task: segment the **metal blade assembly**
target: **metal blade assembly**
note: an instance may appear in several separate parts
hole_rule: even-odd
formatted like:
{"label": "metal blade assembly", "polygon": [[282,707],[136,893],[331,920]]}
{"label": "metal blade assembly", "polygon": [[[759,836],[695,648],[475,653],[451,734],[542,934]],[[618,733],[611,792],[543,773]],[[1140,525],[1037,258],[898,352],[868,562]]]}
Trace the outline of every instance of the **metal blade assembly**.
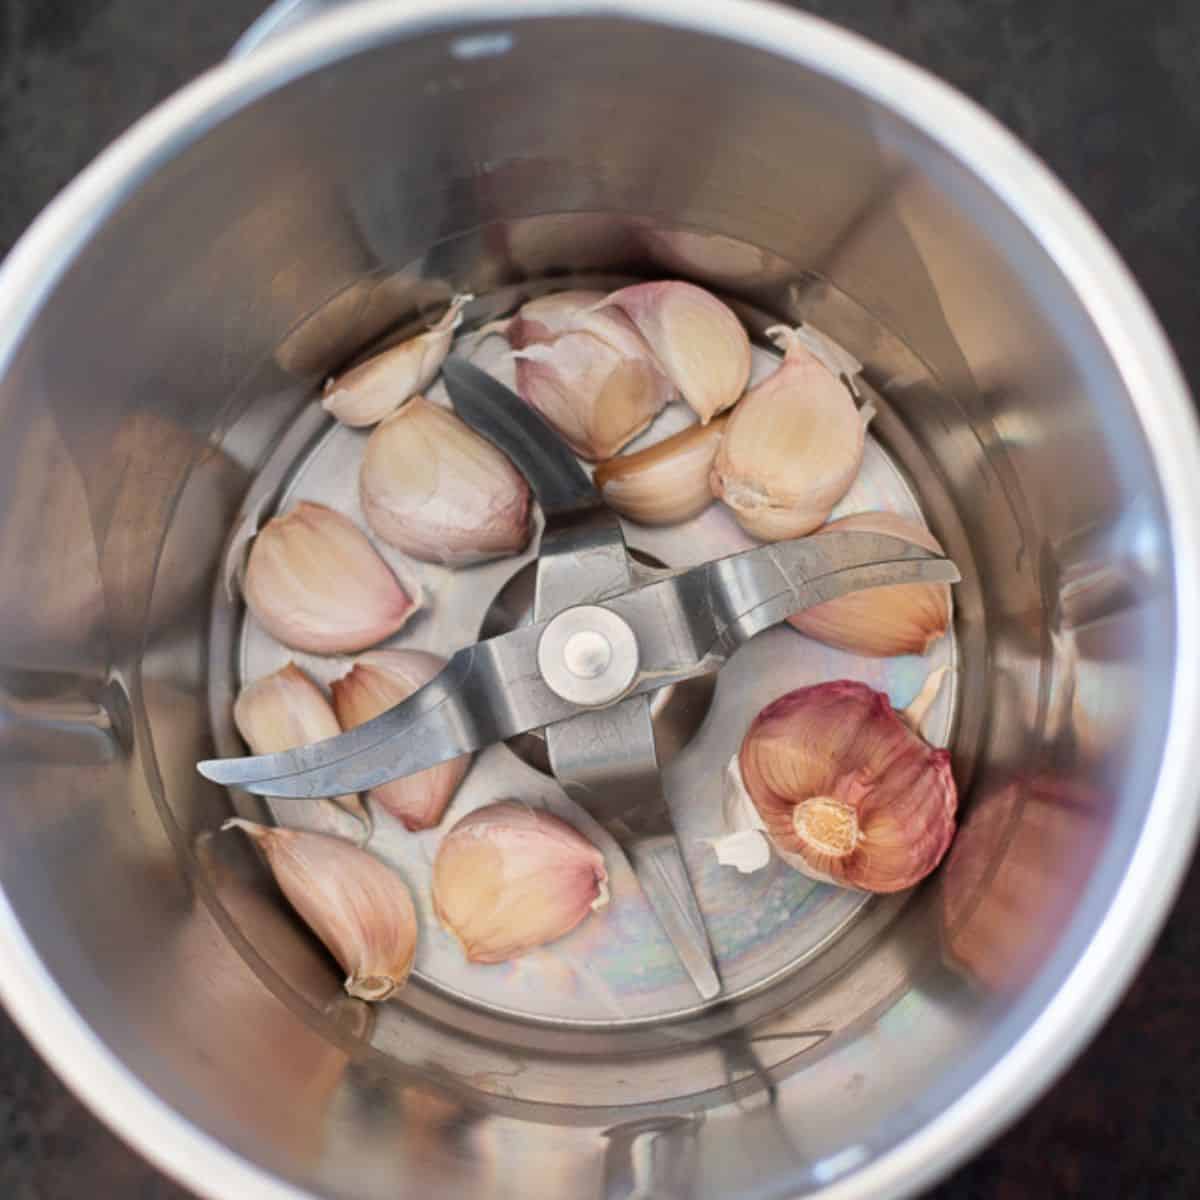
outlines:
{"label": "metal blade assembly", "polygon": [[650,699],[658,689],[717,670],[746,642],[797,612],[858,590],[902,583],[953,583],[960,575],[951,560],[896,537],[857,531],[832,532],[755,547],[679,571],[660,571],[648,580],[636,571],[616,515],[604,507],[587,473],[550,427],[504,385],[465,361],[450,358],[442,371],[452,401],[461,419],[503,451],[527,478],[547,520],[536,568],[532,619],[528,624],[459,650],[439,675],[407,700],[348,733],[280,754],[202,761],[198,770],[212,781],[274,798],[335,796],[367,789],[528,731],[543,729],[550,765],[561,786],[624,850],[644,894],[703,1001],[713,1000],[722,986],[660,777]]}

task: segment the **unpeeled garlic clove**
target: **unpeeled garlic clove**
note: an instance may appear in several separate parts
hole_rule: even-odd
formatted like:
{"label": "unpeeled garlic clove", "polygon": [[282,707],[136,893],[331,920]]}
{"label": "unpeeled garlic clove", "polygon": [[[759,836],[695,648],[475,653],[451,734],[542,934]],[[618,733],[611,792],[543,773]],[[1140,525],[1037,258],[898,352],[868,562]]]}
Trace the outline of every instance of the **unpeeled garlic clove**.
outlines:
{"label": "unpeeled garlic clove", "polygon": [[531,536],[531,498],[528,484],[503,453],[471,429],[457,416],[418,394],[376,428],[368,440],[359,478],[361,504],[369,526],[385,541],[408,554],[425,561],[457,566],[522,552]]}
{"label": "unpeeled garlic clove", "polygon": [[419,596],[406,591],[363,533],[344,516],[322,505],[303,501],[290,512],[269,521],[253,541],[242,586],[249,609],[268,632],[289,647],[323,654],[356,651],[371,646],[398,631],[419,606]]}
{"label": "unpeeled garlic clove", "polygon": [[368,426],[383,420],[414,395],[425,390],[432,383],[449,351],[455,331],[461,322],[463,309],[474,297],[468,293],[454,296],[443,317],[426,331],[384,351],[327,383],[322,403],[324,408],[341,423],[354,427]]}
{"label": "unpeeled garlic clove", "polygon": [[874,411],[869,406],[858,411],[846,386],[788,329],[779,329],[776,340],[785,351],[784,361],[774,373],[748,392],[731,416],[715,460],[711,479],[712,491],[731,508],[744,530],[757,537],[771,541],[806,535],[822,524],[853,482],[862,461],[866,425]]}
{"label": "unpeeled garlic clove", "polygon": [[469,961],[483,963],[503,962],[561,937],[576,927],[590,912],[608,903],[607,874],[603,854],[574,828],[552,814],[504,800],[471,812],[454,826],[440,844],[433,870],[433,903],[438,919],[458,939]]}
{"label": "unpeeled garlic clove", "polygon": [[[804,610],[787,618],[790,624],[804,634],[826,644],[860,654],[880,657],[905,654],[924,654],[949,628],[951,609],[949,584],[895,584],[861,590]],[[929,531],[918,522],[892,513],[872,512],[845,517],[823,526],[819,532],[860,531],[889,535],[940,554],[943,549]]]}
{"label": "unpeeled garlic clove", "polygon": [[916,884],[939,864],[954,836],[957,795],[947,751],[933,749],[905,724],[884,695],[856,681],[836,681],[790,692],[762,710],[750,725],[736,760],[740,782],[773,846],[789,864],[816,880],[877,893],[899,892]]}
{"label": "unpeeled garlic clove", "polygon": [[241,818],[225,821],[222,829],[240,829],[252,838],[264,855],[285,897],[348,973],[344,987],[349,995],[368,1001],[384,1001],[405,985],[413,964],[417,939],[416,915],[409,889],[400,877],[371,854],[344,841],[319,834],[259,825]]}
{"label": "unpeeled garlic clove", "polygon": [[518,393],[563,437],[578,455],[594,462],[611,456],[647,427],[662,408],[674,398],[675,390],[658,365],[650,348],[631,323],[616,309],[602,307],[606,301],[602,293],[567,291],[528,301],[508,325],[507,333],[515,353]]}
{"label": "unpeeled garlic clove", "polygon": [[[342,731],[332,706],[318,685],[295,664],[289,662],[286,666],[243,687],[236,700],[233,711],[236,727],[252,753],[261,755],[281,752],[336,736]],[[334,802],[361,822],[365,832],[370,833],[370,822],[366,811],[356,793],[335,797]],[[324,832],[335,832],[328,822],[322,822]]]}
{"label": "unpeeled garlic clove", "polygon": [[664,372],[704,424],[738,401],[746,387],[751,369],[751,352],[747,332],[730,308],[706,290],[682,281],[657,281],[630,286],[609,294],[603,304],[616,307],[626,315],[649,344]]}
{"label": "unpeeled garlic clove", "polygon": [[[445,660],[428,652],[410,649],[384,649],[359,656],[349,673],[331,685],[337,721],[344,731],[370,720],[409,697],[436,676],[445,667]],[[469,768],[472,756],[465,754],[416,773],[384,783],[371,790],[369,797],[402,822],[410,830],[428,829],[437,824]]]}
{"label": "unpeeled garlic clove", "polygon": [[598,466],[592,478],[604,499],[615,511],[642,525],[673,525],[687,520],[703,511],[713,500],[709,477],[727,419],[722,415],[706,426],[695,425],[638,452],[609,459]]}

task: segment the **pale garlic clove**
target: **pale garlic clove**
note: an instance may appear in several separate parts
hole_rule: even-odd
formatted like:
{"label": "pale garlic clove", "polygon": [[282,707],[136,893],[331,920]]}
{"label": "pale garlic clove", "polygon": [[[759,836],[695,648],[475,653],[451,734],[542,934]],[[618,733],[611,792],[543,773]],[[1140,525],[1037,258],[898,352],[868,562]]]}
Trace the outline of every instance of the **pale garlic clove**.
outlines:
{"label": "pale garlic clove", "polygon": [[688,520],[703,511],[714,500],[708,479],[728,417],[722,415],[707,425],[693,425],[639,452],[609,459],[598,466],[593,476],[594,482],[607,504],[620,514],[642,525],[672,525]]}
{"label": "pale garlic clove", "polygon": [[328,381],[322,402],[324,408],[341,423],[354,427],[373,425],[387,417],[406,401],[429,387],[449,352],[455,331],[461,322],[463,308],[474,298],[469,293],[453,296],[447,311],[440,320],[424,332],[382,352],[363,363]]}
{"label": "pale garlic clove", "polygon": [[253,615],[271,635],[292,648],[323,654],[358,651],[379,642],[400,630],[419,606],[419,592],[407,591],[372,546],[366,535],[344,516],[320,504],[302,501],[291,511],[268,522],[252,543],[243,583],[244,598]]}
{"label": "pale garlic clove", "polygon": [[607,343],[587,333],[566,334],[549,344],[538,343],[516,354],[518,394],[544,418],[580,457],[593,462],[612,456],[647,427],[669,400],[670,390],[661,374],[647,361],[626,358]]}
{"label": "pale garlic clove", "polygon": [[573,290],[549,294],[526,302],[507,325],[507,335],[515,353],[518,391],[581,457],[595,461],[611,456],[646,428],[662,408],[676,397],[674,388],[659,367],[650,348],[633,325],[617,308],[605,307],[604,293]]}
{"label": "pale garlic clove", "polygon": [[[534,344],[551,343],[564,334],[575,332],[590,332],[603,338],[603,331],[621,330],[618,321],[611,325],[597,324],[592,318],[601,316],[596,307],[604,302],[605,294],[598,291],[569,290],[547,294],[525,302],[514,316],[506,322],[504,332],[514,350],[521,351]],[[648,348],[626,321],[625,326],[638,341],[637,353],[648,353]]]}
{"label": "pale garlic clove", "polygon": [[433,870],[433,903],[440,922],[456,937],[470,962],[493,963],[505,961],[566,935],[594,910],[608,904],[607,871],[602,853],[568,823],[545,811],[532,809],[513,801],[502,801],[471,812],[454,826],[440,844]]}
{"label": "pale garlic clove", "polygon": [[[281,752],[336,736],[343,731],[332,706],[319,686],[294,663],[289,662],[286,666],[243,687],[234,704],[233,714],[236,727],[252,753],[261,755]],[[370,833],[370,818],[356,793],[335,797],[332,802],[358,820],[365,834]],[[317,820],[323,832],[337,833],[337,822],[322,819],[318,810]]]}
{"label": "pale garlic clove", "polygon": [[[924,654],[948,631],[951,615],[950,585],[944,584],[898,584],[861,590],[804,610],[789,617],[788,622],[799,631],[823,643],[858,654],[879,657],[907,654]],[[929,531],[917,521],[888,512],[872,512],[853,515],[830,522],[818,532],[861,531],[892,536],[940,554],[943,549]]]}
{"label": "pale garlic clove", "polygon": [[[446,665],[443,658],[428,652],[411,649],[383,649],[359,656],[349,673],[331,685],[337,721],[344,731],[366,722],[406,699],[434,678]],[[411,831],[436,826],[471,765],[472,755],[465,754],[416,773],[376,786],[369,794],[370,798],[398,819]]]}
{"label": "pale garlic clove", "polygon": [[455,415],[418,394],[376,428],[368,440],[359,478],[361,504],[369,526],[385,541],[408,554],[425,561],[457,566],[518,553],[525,548],[531,535],[531,497],[528,484],[504,454]]}
{"label": "pale garlic clove", "polygon": [[737,402],[747,385],[751,367],[751,351],[747,332],[729,307],[704,289],[682,281],[657,281],[625,287],[609,295],[603,302],[624,312],[649,344],[664,372],[704,424]]}
{"label": "pale garlic clove", "polygon": [[737,757],[741,783],[774,847],[788,863],[813,879],[871,892],[895,893],[915,885],[939,864],[954,836],[957,798],[948,751],[933,749],[906,725],[884,695],[856,681],[836,681],[790,692],[762,710],[750,726]]}
{"label": "pale garlic clove", "polygon": [[781,331],[777,340],[785,350],[785,360],[774,373],[749,391],[732,414],[713,466],[711,482],[713,492],[729,506],[744,529],[754,536],[771,541],[801,536],[819,527],[852,484],[862,462],[866,424],[874,412],[869,406],[858,411],[847,387],[788,330]]}
{"label": "pale garlic clove", "polygon": [[507,333],[514,350],[518,393],[563,437],[578,455],[594,462],[611,456],[646,428],[663,407],[674,399],[675,389],[660,368],[650,347],[620,310],[608,306],[602,293],[567,291],[528,301],[508,325]]}
{"label": "pale garlic clove", "polygon": [[345,991],[350,995],[369,1002],[387,1000],[405,984],[412,969],[418,934],[415,910],[409,889],[400,876],[366,851],[337,838],[257,824],[241,819],[230,819],[221,828],[243,830],[263,852],[277,882],[289,902],[346,971]]}

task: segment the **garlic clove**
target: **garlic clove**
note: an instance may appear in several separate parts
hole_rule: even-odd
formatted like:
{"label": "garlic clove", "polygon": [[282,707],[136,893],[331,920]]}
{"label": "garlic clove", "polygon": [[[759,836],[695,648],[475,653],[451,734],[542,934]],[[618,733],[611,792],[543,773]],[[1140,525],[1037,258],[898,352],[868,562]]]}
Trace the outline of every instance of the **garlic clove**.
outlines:
{"label": "garlic clove", "polygon": [[[331,684],[336,719],[344,731],[370,720],[409,697],[436,676],[445,665],[445,660],[428,652],[410,649],[386,649],[366,653],[358,658],[349,673]],[[472,755],[464,755],[410,775],[387,782],[372,789],[368,796],[413,831],[436,826],[470,766]]]}
{"label": "garlic clove", "polygon": [[[290,662],[286,666],[243,687],[234,704],[233,714],[236,727],[253,754],[273,754],[336,736],[342,731],[332,706],[318,685],[295,664]],[[370,833],[370,820],[362,802],[355,793],[334,798],[336,804],[361,822],[366,833]],[[322,832],[336,832],[327,822],[322,822]]]}
{"label": "garlic clove", "polygon": [[416,914],[409,889],[399,876],[372,855],[341,840],[318,834],[260,825],[241,819],[230,819],[221,828],[243,830],[263,852],[277,882],[289,902],[347,972],[345,989],[349,995],[368,1001],[384,1001],[405,985],[412,968],[417,942]]}
{"label": "garlic clove", "polygon": [[863,458],[865,428],[873,409],[857,410],[846,386],[787,329],[777,339],[785,351],[784,361],[774,373],[748,392],[731,417],[713,467],[711,482],[713,493],[724,501],[747,532],[765,540],[778,540],[805,535],[822,524],[853,482]]}
{"label": "garlic clove", "polygon": [[[593,318],[601,316],[596,307],[604,302],[605,294],[601,291],[569,290],[549,294],[525,302],[506,326],[505,333],[513,349],[520,351],[534,344],[551,343],[562,335],[573,332],[593,332],[610,327],[597,324]],[[648,347],[639,339],[639,352],[648,353]],[[626,328],[633,329],[626,321]]]}
{"label": "garlic clove", "polygon": [[398,631],[419,607],[419,595],[407,592],[361,531],[344,516],[322,505],[303,501],[291,511],[268,522],[252,543],[243,583],[244,598],[253,615],[268,632],[289,647],[321,654],[357,651],[374,644]]}
{"label": "garlic clove", "polygon": [[566,332],[552,341],[531,343],[524,349],[515,351],[518,393],[559,433],[579,456],[594,462],[611,456],[644,430],[674,396],[674,390],[648,354],[629,355],[593,332]]}
{"label": "garlic clove", "polygon": [[481,963],[503,962],[563,936],[576,927],[590,912],[608,903],[607,874],[603,854],[574,828],[552,814],[511,801],[502,801],[471,812],[454,826],[439,845],[433,873],[433,903],[438,919],[458,939],[469,961]]}
{"label": "garlic clove", "polygon": [[531,497],[528,484],[503,453],[471,429],[457,416],[418,394],[376,428],[368,440],[359,478],[361,504],[369,526],[385,541],[408,554],[425,561],[457,566],[518,553],[525,548],[531,535]]}
{"label": "garlic clove", "polygon": [[937,867],[954,837],[957,796],[948,751],[932,749],[902,721],[885,696],[858,682],[839,681],[789,692],[757,714],[736,757],[742,783],[772,844],[785,860],[813,879],[872,892],[891,893],[913,886]]}
{"label": "garlic clove", "polygon": [[651,347],[661,367],[703,423],[737,402],[747,385],[751,367],[751,352],[747,332],[731,309],[706,290],[682,281],[660,281],[628,286],[609,295],[603,303],[623,311]]}
{"label": "garlic clove", "polygon": [[703,511],[713,500],[709,477],[727,419],[722,415],[706,426],[692,426],[639,452],[609,459],[598,466],[592,478],[604,499],[615,511],[642,525],[673,525],[687,520]]}
{"label": "garlic clove", "polygon": [[[818,641],[854,653],[879,657],[907,654],[924,654],[948,631],[951,614],[950,586],[945,584],[899,584],[861,590],[798,612],[787,619],[794,628]],[[914,520],[888,512],[871,512],[845,517],[823,526],[819,532],[860,531],[891,535],[940,554],[943,548],[926,528]]]}
{"label": "garlic clove", "polygon": [[460,294],[453,297],[444,316],[426,331],[384,351],[327,383],[322,403],[324,408],[341,423],[355,427],[368,426],[383,420],[414,395],[425,390],[432,383],[449,351],[455,331],[461,323],[463,307],[475,297],[469,294]]}

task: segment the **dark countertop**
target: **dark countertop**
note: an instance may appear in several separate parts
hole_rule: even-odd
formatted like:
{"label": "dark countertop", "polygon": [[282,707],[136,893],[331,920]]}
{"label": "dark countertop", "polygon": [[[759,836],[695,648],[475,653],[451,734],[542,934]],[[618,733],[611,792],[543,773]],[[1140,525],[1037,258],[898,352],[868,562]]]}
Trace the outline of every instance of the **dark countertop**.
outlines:
{"label": "dark countertop", "polygon": [[[1200,59],[1200,4],[1192,0],[810,0],[799,5],[850,27],[933,71],[979,101],[1037,151],[1084,203],[1120,250],[1161,317],[1194,388],[1200,391]],[[929,1195],[929,1200],[1039,1200],[1075,1196],[1098,1200],[1175,1200],[1200,1194],[1200,878],[1193,873],[1157,946],[1120,1008],[1074,1067],[1014,1128]],[[45,203],[112,138],[174,89],[217,60],[266,0],[0,0],[0,251],[6,251]],[[7,1200],[186,1200],[187,1194],[144,1164],[74,1100],[0,1012],[0,1196]]]}

